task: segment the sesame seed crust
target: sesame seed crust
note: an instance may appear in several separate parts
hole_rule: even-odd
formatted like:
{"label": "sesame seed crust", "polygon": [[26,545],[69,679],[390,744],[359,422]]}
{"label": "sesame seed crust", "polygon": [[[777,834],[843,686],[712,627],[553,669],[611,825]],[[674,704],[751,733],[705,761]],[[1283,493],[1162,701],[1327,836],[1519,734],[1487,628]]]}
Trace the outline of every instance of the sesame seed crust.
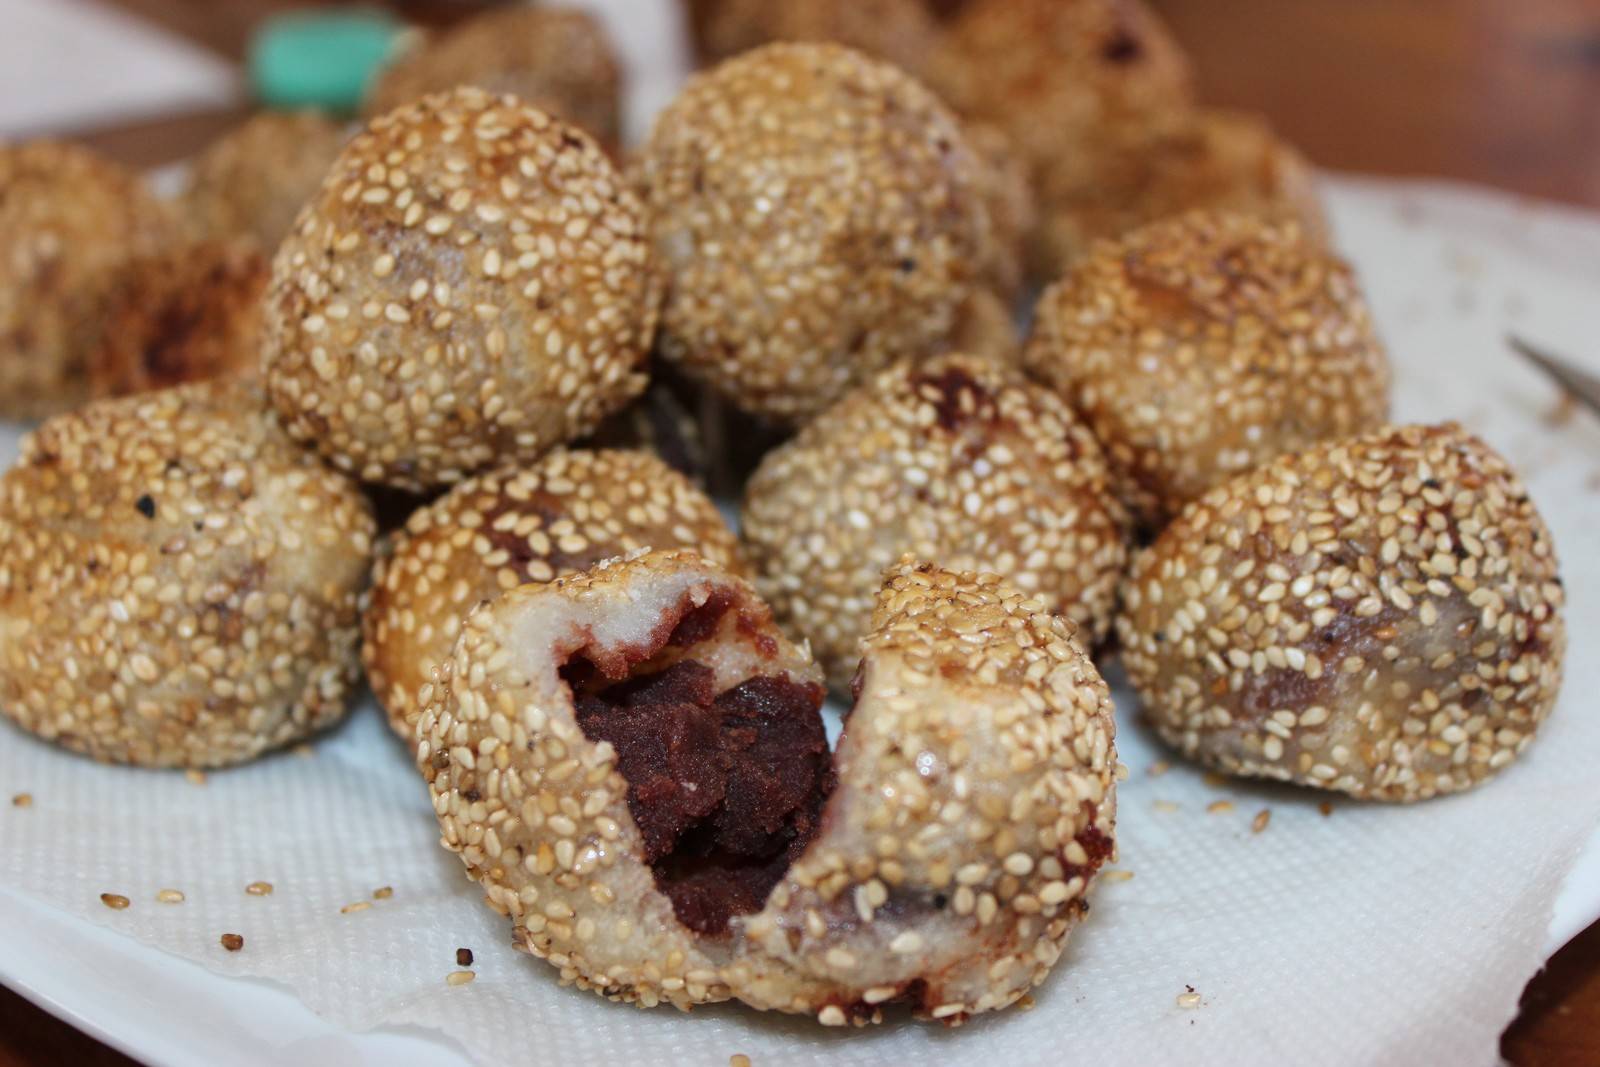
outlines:
{"label": "sesame seed crust", "polygon": [[269,275],[268,261],[251,239],[181,242],[161,253],[139,258],[130,264],[109,303],[103,337],[89,357],[87,371],[91,394],[97,397],[126,395],[224,376],[255,375],[259,369],[261,301]]}
{"label": "sesame seed crust", "polygon": [[1200,209],[1299,222],[1307,238],[1322,246],[1328,243],[1328,226],[1310,165],[1296,149],[1279,138],[1265,121],[1249,113],[1200,108],[1154,130],[1136,129],[1123,138],[1108,138],[1081,168],[1054,170],[1042,178],[1051,210],[1034,237],[1042,276],[1053,279],[1101,238],[1115,238],[1158,219]]}
{"label": "sesame seed crust", "polygon": [[740,56],[694,78],[658,119],[633,175],[651,209],[653,242],[669,279],[659,348],[665,357],[745,410],[780,421],[799,422],[821,410],[855,382],[899,357],[923,357],[948,336],[992,249],[981,163],[966,143],[956,119],[932,93],[893,67],[835,45],[777,43]]}
{"label": "sesame seed crust", "polygon": [[1116,753],[1110,693],[1067,623],[991,575],[958,574],[906,559],[887,574],[864,647],[859,694],[834,757],[839,780],[824,815],[824,828],[772,892],[762,913],[740,922],[751,947],[727,973],[735,995],[757,1007],[815,1014],[823,1024],[877,1019],[879,1004],[907,1001],[918,1016],[952,1023],[1012,1004],[1045,978],[1086,909],[1085,894],[1114,847]]}
{"label": "sesame seed crust", "polygon": [[619,63],[603,26],[585,11],[556,7],[514,6],[480,14],[403,54],[380,73],[363,106],[369,117],[389,111],[427,95],[469,84],[496,94],[511,94],[557,118],[586,130],[611,152],[620,144],[622,79]]}
{"label": "sesame seed crust", "polygon": [[1003,367],[971,356],[952,355],[920,365],[899,364],[875,376],[766,457],[747,487],[741,533],[761,590],[786,628],[807,638],[835,689],[843,689],[854,672],[884,570],[906,553],[953,568],[992,571],[1081,624],[1089,640],[1099,640],[1110,624],[1114,595],[1126,558],[1124,512],[1111,493],[1104,459],[1089,431],[1057,397]]}
{"label": "sesame seed crust", "polygon": [[411,741],[418,713],[434,698],[436,672],[448,658],[467,615],[479,603],[525,583],[549,581],[584,571],[601,561],[647,548],[692,550],[717,567],[739,575],[743,570],[737,540],[708,496],[653,455],[637,451],[557,451],[528,468],[499,470],[470,479],[414,514],[375,565],[372,591],[364,619],[363,660],[370,682],[397,733]]}
{"label": "sesame seed crust", "polygon": [[338,721],[357,676],[358,602],[368,569],[375,526],[356,485],[328,470],[284,435],[252,387],[234,383],[209,383],[91,405],[50,420],[24,440],[18,463],[0,479],[0,709],[26,730],[97,759],[153,766],[211,767],[241,762]]}
{"label": "sesame seed crust", "polygon": [[725,595],[730,605],[715,633],[681,651],[714,670],[718,692],[758,675],[783,674],[814,685],[821,677],[803,653],[784,639],[749,586],[690,553],[656,551],[613,560],[578,575],[514,589],[470,615],[436,696],[419,720],[417,759],[430,788],[445,848],[458,853],[493,908],[512,919],[514,943],[559,969],[562,981],[616,1000],[683,1007],[728,999],[730,992],[720,973],[733,942],[699,936],[680,923],[643,856],[644,842],[626,803],[627,787],[611,743],[589,741],[576,720],[571,690],[558,670],[578,652],[602,664],[643,655],[658,663],[669,632],[690,609]]}
{"label": "sesame seed crust", "polygon": [[315,194],[347,139],[344,125],[315,111],[261,111],[217,139],[196,157],[189,169],[188,183],[180,201],[180,211],[199,237],[225,239],[252,236],[269,255],[289,232],[300,207]]}
{"label": "sesame seed crust", "polygon": [[1105,449],[1119,495],[1141,522],[1156,527],[1211,486],[1280,455],[1323,440],[1358,433],[1381,424],[1387,412],[1390,371],[1363,297],[1348,265],[1306,239],[1299,226],[1242,216],[1195,212],[1150,224],[1114,242],[1103,242],[1041,296],[1022,361],[1028,373],[1054,388],[1084,417]]}
{"label": "sesame seed crust", "polygon": [[938,27],[922,0],[875,0],[871,4],[853,0],[807,0],[803,3],[774,3],[769,0],[700,0],[704,15],[692,21],[697,52],[703,60],[720,61],[775,41],[829,42],[855,49],[920,77],[938,47]]}
{"label": "sesame seed crust", "polygon": [[1557,698],[1566,643],[1561,582],[1551,537],[1515,472],[1484,443],[1453,424],[1390,428],[1290,455],[1217,487],[1189,506],[1134,563],[1124,588],[1118,628],[1126,670],[1159,734],[1185,755],[1230,774],[1274,778],[1377,800],[1412,801],[1469,788],[1502,769],[1524,750]]}
{"label": "sesame seed crust", "polygon": [[645,389],[643,365],[654,328],[660,285],[650,259],[639,204],[591,137],[513,99],[463,88],[429,97],[379,117],[349,144],[275,256],[266,314],[265,373],[269,396],[293,436],[315,444],[333,464],[363,479],[413,491],[449,484],[501,462],[530,462],[557,445],[585,434]]}
{"label": "sesame seed crust", "polygon": [[166,206],[149,193],[137,176],[79,146],[40,141],[0,147],[0,416],[32,419],[72,408],[88,397],[83,370],[103,331],[108,304],[129,262],[162,246],[175,233],[176,223]]}

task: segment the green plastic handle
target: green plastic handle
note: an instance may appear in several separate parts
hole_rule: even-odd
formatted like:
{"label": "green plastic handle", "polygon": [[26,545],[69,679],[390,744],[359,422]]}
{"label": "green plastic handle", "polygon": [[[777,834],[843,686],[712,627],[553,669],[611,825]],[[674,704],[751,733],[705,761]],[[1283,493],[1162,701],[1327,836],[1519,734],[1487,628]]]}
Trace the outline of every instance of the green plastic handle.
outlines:
{"label": "green plastic handle", "polygon": [[253,36],[246,65],[252,91],[267,106],[279,108],[313,108],[340,113],[356,112],[371,78],[389,56],[406,27],[398,18],[376,9],[352,8],[339,10],[292,13],[269,18]]}

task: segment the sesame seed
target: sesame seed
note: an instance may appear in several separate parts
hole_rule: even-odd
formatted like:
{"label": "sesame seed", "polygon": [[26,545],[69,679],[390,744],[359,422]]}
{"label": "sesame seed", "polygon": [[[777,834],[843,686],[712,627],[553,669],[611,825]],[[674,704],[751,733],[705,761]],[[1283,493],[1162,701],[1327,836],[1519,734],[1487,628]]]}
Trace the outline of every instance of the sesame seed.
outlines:
{"label": "sesame seed", "polygon": [[32,806],[34,798],[31,793],[24,792],[13,795],[11,802],[14,807],[21,808],[27,808]]}
{"label": "sesame seed", "polygon": [[340,909],[341,914],[349,914],[367,910],[373,905],[368,901],[357,901],[346,905]]}
{"label": "sesame seed", "polygon": [[1177,995],[1176,1002],[1178,1007],[1184,1009],[1191,1009],[1198,1008],[1201,1004],[1201,995],[1197,992],[1191,990]]}
{"label": "sesame seed", "polygon": [[192,768],[190,768],[185,771],[185,776],[189,783],[194,785],[201,786],[207,784],[207,777],[204,771]]}
{"label": "sesame seed", "polygon": [[1134,877],[1134,872],[1129,870],[1119,869],[1111,869],[1101,872],[1100,877],[1103,880],[1109,882],[1124,882],[1130,880]]}
{"label": "sesame seed", "polygon": [[393,897],[394,890],[388,886],[383,886],[373,891],[372,897],[377,900],[384,900]]}
{"label": "sesame seed", "polygon": [[446,980],[447,985],[454,987],[464,985],[473,981],[476,976],[475,972],[471,970],[462,969],[454,971],[447,975]]}
{"label": "sesame seed", "polygon": [[158,891],[156,899],[159,903],[174,904],[183,903],[185,899],[185,895],[179,890],[167,888]]}
{"label": "sesame seed", "polygon": [[474,961],[474,955],[471,949],[463,947],[456,949],[455,958],[458,967],[467,968],[471,966]]}
{"label": "sesame seed", "polygon": [[1270,809],[1263,809],[1252,819],[1252,832],[1257,833],[1263,832],[1267,827],[1270,821],[1271,815]]}
{"label": "sesame seed", "polygon": [[219,939],[221,945],[227,952],[236,952],[241,950],[244,945],[244,939],[242,935],[235,933],[223,933]]}
{"label": "sesame seed", "polygon": [[1223,814],[1232,812],[1234,809],[1234,805],[1231,801],[1225,800],[1218,800],[1209,804],[1206,809],[1208,813],[1215,814]]}
{"label": "sesame seed", "polygon": [[273,884],[263,881],[257,881],[249,884],[245,887],[245,892],[250,895],[261,896],[271,895],[274,890]]}
{"label": "sesame seed", "polygon": [[128,898],[120,894],[106,893],[102,893],[99,898],[105,906],[114,910],[123,910],[129,907],[130,903]]}

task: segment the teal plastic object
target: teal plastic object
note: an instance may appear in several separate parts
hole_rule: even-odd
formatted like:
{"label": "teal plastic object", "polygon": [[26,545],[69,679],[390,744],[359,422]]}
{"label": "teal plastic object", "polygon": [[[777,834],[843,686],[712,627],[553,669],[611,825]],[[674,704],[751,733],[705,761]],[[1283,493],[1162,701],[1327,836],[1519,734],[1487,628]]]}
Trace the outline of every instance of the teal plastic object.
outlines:
{"label": "teal plastic object", "polygon": [[297,12],[270,18],[258,29],[250,44],[247,66],[252,92],[266,106],[280,108],[314,108],[337,113],[356,112],[369,80],[388,57],[406,26],[393,16],[377,9],[353,9]]}

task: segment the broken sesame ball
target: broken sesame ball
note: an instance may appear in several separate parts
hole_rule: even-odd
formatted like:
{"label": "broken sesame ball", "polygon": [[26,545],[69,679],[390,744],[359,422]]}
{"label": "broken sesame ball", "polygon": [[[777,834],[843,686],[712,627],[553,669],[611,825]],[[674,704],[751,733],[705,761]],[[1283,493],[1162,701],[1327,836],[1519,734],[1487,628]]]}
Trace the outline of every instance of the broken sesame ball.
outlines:
{"label": "broken sesame ball", "polygon": [[1247,113],[1203,108],[1157,131],[1134,131],[1128,138],[1110,141],[1093,157],[1090,169],[1067,168],[1043,176],[1044,196],[1051,205],[1047,218],[1034,232],[1034,254],[1043,276],[1052,279],[1087,251],[1095,238],[1114,238],[1155,220],[1199,209],[1299,222],[1308,239],[1326,245],[1329,230],[1310,165],[1295,148],[1278,138],[1264,120]]}
{"label": "broken sesame ball", "polygon": [[1115,242],[1101,242],[1040,299],[1022,361],[1028,373],[1057,390],[1083,416],[1104,448],[1120,496],[1142,523],[1155,529],[1208,488],[1284,453],[1375,427],[1387,414],[1390,371],[1351,267],[1306,238],[1299,226],[1242,216],[1196,212],[1150,224]]}
{"label": "broken sesame ball", "polygon": [[284,434],[252,386],[216,381],[94,404],[48,421],[24,440],[18,463],[0,479],[0,707],[25,730],[100,760],[151,766],[213,767],[236,763],[305,737],[341,719],[358,672],[359,600],[369,567],[374,528],[367,504],[354,483],[328,470]]}
{"label": "broken sesame ball", "polygon": [[385,113],[429,94],[447,91],[461,85],[472,85],[495,94],[512,94],[527,104],[585,130],[610,152],[619,147],[621,134],[621,67],[603,26],[589,13],[572,8],[513,5],[474,16],[432,39],[425,39],[381,71],[370,89],[363,107],[368,116]]}
{"label": "broken sesame ball", "polygon": [[1102,637],[1110,624],[1115,588],[1125,561],[1125,514],[1111,493],[1105,461],[1090,432],[1056,396],[997,364],[957,354],[919,365],[901,364],[881,372],[767,456],[747,487],[742,514],[743,539],[761,590],[790,634],[806,637],[835,690],[850,683],[884,570],[906,553],[949,567],[993,572],[1081,625],[1089,643]]}
{"label": "broken sesame ball", "polygon": [[[824,1023],[874,1019],[882,1004],[904,1000],[920,1015],[950,1022],[1011,1003],[1045,975],[1082,911],[1087,883],[1112,850],[1114,750],[1108,693],[1065,623],[988,579],[907,564],[890,580],[836,761],[830,756],[819,710],[824,694],[816,668],[780,634],[750,586],[690,554],[654,552],[604,563],[581,575],[511,591],[469,617],[436,698],[419,720],[419,765],[428,779],[445,846],[459,854],[491,905],[512,920],[514,943],[558,967],[563,980],[615,1000],[686,1006],[738,997],[759,1008],[813,1014]],[[895,804],[882,802],[883,782],[901,783]]]}
{"label": "broken sesame ball", "polygon": [[647,548],[692,550],[714,565],[735,573],[743,572],[737,540],[708,496],[656,457],[642,451],[557,451],[530,467],[502,469],[467,480],[413,515],[378,561],[364,621],[363,659],[372,687],[397,733],[411,741],[417,713],[432,699],[437,670],[447,660],[467,614],[481,602],[527,582],[542,583],[583,571],[602,560]]}
{"label": "broken sesame ball", "polygon": [[79,146],[40,141],[0,147],[0,417],[36,418],[75,407],[87,398],[86,363],[103,335],[108,306],[130,262],[160,249],[176,233],[176,220],[135,175]]}
{"label": "broken sesame ball", "polygon": [[659,290],[637,202],[591,137],[509,97],[464,88],[423,99],[374,120],[341,154],[327,180],[278,251],[267,299],[265,373],[269,396],[293,436],[313,444],[338,467],[368,481],[414,491],[447,485],[495,464],[532,461],[557,445],[584,435],[642,391]]}
{"label": "broken sesame ball", "polygon": [[1507,766],[1527,745],[1557,698],[1564,654],[1563,591],[1549,532],[1515,472],[1487,445],[1454,424],[1389,428],[1289,455],[1217,487],[1187,508],[1132,565],[1118,622],[1124,665],[1151,722],[1166,741],[1191,758],[1230,774],[1279,779],[1379,800],[1412,801],[1469,788]]}
{"label": "broken sesame ball", "polygon": [[263,111],[216,139],[193,162],[179,207],[197,236],[221,239],[251,236],[269,256],[290,231],[298,211],[317,191],[348,137],[344,125],[318,112],[309,110],[295,112]]}
{"label": "broken sesame ball", "polygon": [[726,976],[735,996],[759,1008],[813,1013],[825,1025],[879,1020],[882,1006],[904,1002],[917,1016],[952,1023],[1013,1004],[1044,979],[1060,955],[1070,932],[1086,913],[1088,887],[1114,850],[1116,756],[1110,694],[1068,623],[990,575],[959,574],[906,560],[890,571],[874,610],[854,701],[834,757],[836,780],[814,840],[785,871],[760,912],[740,924],[750,946]]}
{"label": "broken sesame ball", "polygon": [[659,118],[633,174],[650,208],[653,242],[669,281],[659,344],[664,357],[750,413],[789,423],[804,422],[866,376],[898,358],[924,357],[951,335],[960,309],[992,257],[982,167],[949,110],[925,88],[894,68],[836,45],[775,44],[744,54],[696,77]]}
{"label": "broken sesame ball", "polygon": [[257,374],[260,363],[261,302],[269,274],[268,262],[251,239],[180,242],[166,251],[132,261],[110,301],[103,337],[88,359],[87,372],[91,393],[97,397],[125,395],[220,377]]}
{"label": "broken sesame ball", "polygon": [[521,586],[482,607],[467,620],[442,683],[418,723],[418,764],[428,779],[445,846],[458,853],[493,908],[513,919],[513,943],[560,968],[563,980],[616,999],[687,1006],[730,997],[720,972],[732,952],[731,917],[757,911],[791,859],[812,835],[832,781],[820,708],[825,693],[816,667],[782,636],[749,585],[691,553],[653,552],[612,561],[553,583]]}

